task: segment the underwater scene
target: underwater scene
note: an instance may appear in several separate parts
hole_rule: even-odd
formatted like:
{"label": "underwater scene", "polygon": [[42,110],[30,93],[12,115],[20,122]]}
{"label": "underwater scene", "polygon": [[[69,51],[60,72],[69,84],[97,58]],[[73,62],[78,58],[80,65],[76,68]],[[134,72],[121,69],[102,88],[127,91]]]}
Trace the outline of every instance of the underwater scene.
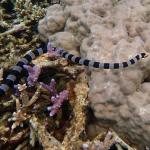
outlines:
{"label": "underwater scene", "polygon": [[0,0],[0,150],[150,150],[150,49],[150,0]]}

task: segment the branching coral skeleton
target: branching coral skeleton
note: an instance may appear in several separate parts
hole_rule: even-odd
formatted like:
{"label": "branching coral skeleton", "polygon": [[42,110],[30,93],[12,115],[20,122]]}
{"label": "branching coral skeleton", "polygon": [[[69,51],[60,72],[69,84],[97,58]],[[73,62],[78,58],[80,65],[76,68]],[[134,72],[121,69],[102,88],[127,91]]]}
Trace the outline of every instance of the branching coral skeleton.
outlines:
{"label": "branching coral skeleton", "polygon": [[13,131],[16,127],[21,126],[19,127],[23,127],[23,122],[27,120],[29,117],[30,116],[26,114],[26,112],[21,109],[21,105],[18,99],[16,97],[16,112],[14,112],[11,118],[10,117],[8,121],[10,122],[13,121],[14,122],[12,126],[11,127],[11,131]]}
{"label": "branching coral skeleton", "polygon": [[16,103],[16,112],[14,112],[11,118],[10,117],[8,121],[10,122],[12,121],[14,122],[11,128],[12,132],[16,127],[19,127],[17,126],[23,127],[23,125],[24,121],[28,120],[31,116],[31,115],[26,113],[29,106],[30,106],[34,103],[35,103],[38,98],[40,93],[40,87],[41,89],[40,85],[37,89],[37,90],[33,96],[32,97],[30,101],[29,98],[30,97],[25,96],[25,97],[22,95],[26,94],[26,91],[22,91],[21,95],[20,96],[22,99],[22,104],[21,104],[19,99],[14,96],[12,97],[15,99]]}

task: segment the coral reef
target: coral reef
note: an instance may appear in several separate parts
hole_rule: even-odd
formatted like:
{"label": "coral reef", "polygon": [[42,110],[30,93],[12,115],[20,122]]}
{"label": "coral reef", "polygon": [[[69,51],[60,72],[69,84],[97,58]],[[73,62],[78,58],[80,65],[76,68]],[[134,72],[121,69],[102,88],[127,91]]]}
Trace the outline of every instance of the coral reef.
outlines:
{"label": "coral reef", "polygon": [[32,49],[36,48],[33,46],[39,46],[39,42],[40,42],[39,36],[37,33],[36,27],[39,20],[41,18],[45,15],[45,7],[49,6],[49,2],[47,4],[45,0],[45,6],[43,5],[39,5],[38,7],[38,1],[34,4],[29,0],[28,1],[24,0],[4,0],[0,2],[0,26],[1,30],[0,31],[0,49],[1,49],[0,53],[1,55],[0,60],[1,62],[0,67],[8,68],[9,67],[16,64],[16,63],[19,59],[21,55],[22,56],[30,49],[34,50]]}
{"label": "coral reef", "polygon": [[[27,65],[24,65],[24,69],[21,75],[15,83],[14,89],[8,92],[8,94],[0,100],[0,149],[18,149],[72,150],[74,149],[93,150],[97,149],[102,150],[125,150],[134,150],[120,138],[117,133],[121,133],[130,138],[130,144],[134,136],[136,140],[135,143],[141,140],[138,147],[147,145],[149,131],[146,129],[150,122],[146,111],[150,108],[146,104],[149,94],[149,77],[148,79],[149,69],[147,66],[149,62],[149,58],[143,63],[138,64],[135,69],[123,71],[99,71],[90,69],[86,70],[83,66],[79,66],[72,64],[59,56],[51,50],[52,46],[48,43],[48,53],[41,56]],[[137,1],[135,6],[139,6],[140,10],[133,7],[132,22],[136,26],[132,26],[129,19],[126,25],[128,32],[125,32],[122,24],[126,18],[126,14],[117,26],[120,16],[120,7],[126,2],[110,1],[100,1],[66,0],[62,1],[56,0],[2,0],[0,3],[0,38],[0,62],[0,81],[9,73],[8,68],[16,63],[26,52],[42,45],[40,38],[44,41],[48,39],[51,40],[53,45],[64,48],[74,54],[79,55],[79,49],[83,56],[99,60],[110,61],[116,61],[126,59],[129,55],[133,55],[137,48],[144,50],[141,45],[146,43],[145,48],[149,49],[148,33],[146,32],[148,29],[147,24],[149,21],[149,13],[144,9],[148,2],[142,1],[143,9]],[[115,129],[116,133],[112,129],[105,128],[105,131],[99,131],[95,133],[90,137],[88,132],[89,122],[93,131],[94,127],[92,120],[94,117],[89,115],[89,105],[93,108],[95,115],[99,120],[98,124]],[[139,21],[136,15],[137,11],[139,14],[144,12],[145,29],[143,29],[143,24],[137,25],[134,20]],[[143,135],[138,136],[139,129],[135,126],[141,127],[140,132],[143,132],[142,124],[147,132]],[[145,78],[148,83],[142,83],[138,92],[137,89]],[[137,114],[139,105],[144,107],[140,107],[140,118]],[[126,51],[120,51],[122,46],[129,49]],[[128,127],[134,127],[134,129],[125,128],[124,121]],[[40,36],[36,28],[39,21],[38,30],[39,28]],[[140,101],[145,93],[145,100]],[[99,46],[102,50],[99,56]],[[144,38],[141,41],[138,35]],[[111,13],[116,16],[111,18]],[[45,7],[56,4],[48,8]],[[110,47],[110,51],[106,50]],[[130,113],[126,112],[130,109]],[[138,103],[133,100],[136,99]],[[44,18],[39,22],[42,17]],[[119,52],[115,49],[119,49]]]}
{"label": "coral reef", "polygon": [[[73,53],[80,52],[83,57],[103,62],[113,62],[124,61],[137,53],[141,52],[150,51],[149,46],[149,33],[150,29],[149,24],[149,17],[150,5],[148,1],[132,0],[134,1],[126,0],[122,1],[110,0],[89,0],[85,1],[79,0],[64,0],[62,5],[55,5],[48,8],[46,15],[39,23],[38,29],[42,40],[50,39],[54,46],[61,47]],[[149,143],[150,135],[150,118],[148,117],[150,113],[149,96],[149,81],[150,70],[149,66],[150,60],[150,56],[147,59],[139,63],[135,66],[125,70],[114,71],[108,70],[98,70],[90,68],[87,71],[88,81],[90,90],[89,91],[88,99],[100,126],[111,127],[119,133],[122,137],[126,136],[132,144],[134,144],[140,149],[144,149],[145,146],[150,147]]]}

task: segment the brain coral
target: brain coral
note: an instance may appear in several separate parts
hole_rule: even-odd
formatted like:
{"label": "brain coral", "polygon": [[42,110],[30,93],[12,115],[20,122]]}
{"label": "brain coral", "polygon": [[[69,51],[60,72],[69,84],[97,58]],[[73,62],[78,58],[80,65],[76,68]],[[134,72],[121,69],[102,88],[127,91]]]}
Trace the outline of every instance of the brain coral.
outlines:
{"label": "brain coral", "polygon": [[[113,62],[124,61],[139,52],[150,51],[150,2],[147,0],[92,0],[64,0],[63,6],[55,5],[48,8],[46,16],[39,23],[39,32],[42,40],[50,39],[54,45],[62,47],[71,52],[79,51],[83,57],[96,60],[103,62]],[[95,115],[100,125],[112,128],[121,134],[123,133],[129,137],[131,142],[137,145],[140,149],[144,149],[144,145],[150,147],[150,56],[136,65],[124,70],[99,70],[88,68],[88,80],[90,89],[88,98]]]}

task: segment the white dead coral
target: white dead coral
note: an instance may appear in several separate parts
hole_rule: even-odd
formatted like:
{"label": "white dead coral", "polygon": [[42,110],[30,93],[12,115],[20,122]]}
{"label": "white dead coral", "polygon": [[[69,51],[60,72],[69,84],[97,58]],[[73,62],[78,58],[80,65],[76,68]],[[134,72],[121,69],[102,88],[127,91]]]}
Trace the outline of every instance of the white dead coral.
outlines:
{"label": "white dead coral", "polygon": [[115,144],[117,148],[117,150],[121,150],[126,149],[130,150],[134,150],[136,149],[132,148],[125,143],[125,142],[120,139],[114,131],[108,131],[107,134],[106,133],[103,143],[100,139],[101,137],[99,134],[93,141],[89,141],[87,142],[82,144],[82,149],[85,150],[105,150],[114,149],[111,147]]}
{"label": "white dead coral", "polygon": [[[45,39],[51,39],[56,33],[57,36],[63,32],[69,32],[74,36],[74,40],[80,50],[82,56],[103,62],[118,62],[124,61],[135,55],[136,53],[150,51],[150,23],[149,19],[150,5],[149,1],[145,0],[124,0],[120,1],[116,0],[88,0],[84,1],[80,0],[70,0],[72,1],[64,0],[64,6],[59,9],[64,15],[65,20],[63,23],[63,28],[59,34],[59,28],[53,32],[49,33],[44,32],[52,26],[43,25],[39,24],[39,31],[41,35],[45,35]],[[125,133],[131,140],[131,142],[136,144],[141,150],[145,145],[150,146],[149,140],[150,138],[150,118],[148,116],[150,108],[148,94],[149,96],[149,90],[142,90],[148,88],[150,84],[149,75],[150,77],[150,56],[133,67],[123,70],[116,71],[106,70],[108,71],[90,69],[91,73],[88,74],[89,88],[90,86],[89,98],[91,105],[100,124],[112,127],[112,125],[108,122],[114,122],[114,129],[119,133]],[[53,13],[49,12],[51,16],[57,18],[56,12]],[[54,43],[60,38],[55,38]],[[63,42],[60,46],[64,47]],[[105,123],[103,123],[104,117],[105,119]],[[146,80],[146,86],[144,85]]]}

